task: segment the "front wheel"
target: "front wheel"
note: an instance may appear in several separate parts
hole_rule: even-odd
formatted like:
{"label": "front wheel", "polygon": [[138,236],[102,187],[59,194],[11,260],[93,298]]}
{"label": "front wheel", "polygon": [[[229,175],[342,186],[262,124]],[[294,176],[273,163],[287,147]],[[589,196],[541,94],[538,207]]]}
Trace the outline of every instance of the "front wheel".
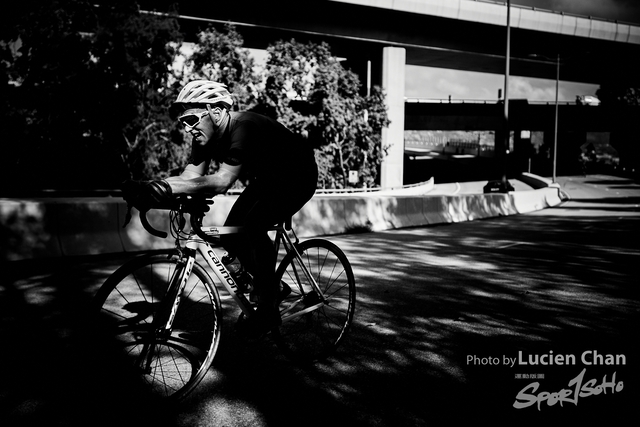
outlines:
{"label": "front wheel", "polygon": [[195,263],[181,296],[171,331],[161,331],[157,319],[170,287],[178,286],[183,275],[183,264],[177,255],[165,255],[148,255],[136,258],[122,266],[110,276],[96,294],[94,301],[99,312],[98,321],[102,338],[117,348],[125,362],[151,395],[172,400],[180,400],[193,390],[204,377],[211,364],[219,343],[221,323],[221,306],[219,294],[210,276],[200,265]]}
{"label": "front wheel", "polygon": [[[302,257],[298,259],[293,252],[287,254],[277,269],[276,276],[282,288],[288,286],[292,291],[279,305],[283,325],[272,332],[276,342],[288,358],[301,362],[311,362],[323,359],[333,353],[346,334],[353,320],[356,298],[355,278],[350,264],[346,256],[335,244],[323,239],[310,239],[295,246]],[[312,278],[320,291],[320,294],[312,284]]]}

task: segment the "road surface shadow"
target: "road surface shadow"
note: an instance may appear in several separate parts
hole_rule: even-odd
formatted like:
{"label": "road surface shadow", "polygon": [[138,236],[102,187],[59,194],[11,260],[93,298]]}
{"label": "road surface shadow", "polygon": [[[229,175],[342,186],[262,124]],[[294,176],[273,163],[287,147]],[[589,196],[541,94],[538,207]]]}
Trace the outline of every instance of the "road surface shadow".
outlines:
{"label": "road surface shadow", "polygon": [[[285,359],[269,340],[247,341],[235,336],[233,326],[238,313],[226,303],[223,342],[209,375],[181,407],[168,407],[149,398],[117,362],[107,343],[96,347],[86,310],[96,289],[123,260],[125,256],[73,258],[3,264],[5,275],[0,287],[0,331],[5,339],[0,354],[3,381],[0,385],[0,425],[7,426],[135,426],[286,426],[290,425],[401,426],[451,425],[457,422],[486,421],[494,425],[554,425],[592,423],[593,418],[622,423],[636,413],[640,355],[636,345],[640,314],[638,280],[640,216],[619,216],[634,200],[619,200],[619,209],[599,216],[578,215],[578,210],[599,200],[576,200],[540,215],[520,215],[464,223],[331,237],[350,256],[358,284],[358,306],[352,331],[338,353],[324,363],[300,367]],[[579,380],[584,388],[575,402],[558,399],[563,390],[574,391]],[[516,410],[516,402],[530,406]]]}

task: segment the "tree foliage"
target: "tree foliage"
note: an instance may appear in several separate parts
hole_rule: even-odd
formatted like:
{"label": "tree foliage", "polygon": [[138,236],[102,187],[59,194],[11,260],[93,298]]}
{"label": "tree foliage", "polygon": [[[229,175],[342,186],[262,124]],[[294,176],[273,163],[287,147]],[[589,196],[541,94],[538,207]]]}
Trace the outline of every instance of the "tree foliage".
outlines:
{"label": "tree foliage", "polygon": [[[176,43],[180,38],[176,20],[170,17],[141,13],[134,2],[115,1],[108,6],[96,7],[86,0],[56,0],[49,2],[28,2],[13,12],[9,29],[2,32],[4,100],[2,119],[5,128],[12,131],[2,139],[3,151],[8,154],[2,164],[4,176],[19,176],[24,187],[90,188],[112,186],[129,175],[142,176],[149,167],[144,161],[150,151],[166,149],[157,146],[167,141],[172,124],[164,113],[173,93],[168,84],[168,68],[174,60]],[[172,165],[160,165],[156,170],[167,169]]]}
{"label": "tree foliage", "polygon": [[640,88],[629,87],[629,85],[623,84],[616,82],[609,82],[600,86],[596,93],[603,106],[636,106],[640,105]]}
{"label": "tree foliage", "polygon": [[142,13],[129,2],[123,2],[123,6],[116,6],[101,13],[93,40],[93,55],[99,68],[98,78],[102,83],[99,93],[104,97],[97,104],[97,110],[109,119],[94,127],[102,132],[102,139],[116,145],[117,152],[122,156],[129,175],[134,178],[146,178],[154,176],[165,176],[171,171],[181,166],[174,160],[177,154],[187,148],[174,144],[170,134],[178,131],[176,125],[168,114],[168,108],[179,88],[177,84],[170,85],[172,75],[170,68],[176,58],[181,37],[176,19],[169,16]]}
{"label": "tree foliage", "polygon": [[92,10],[82,3],[73,1],[56,1],[35,7],[34,1],[16,5],[15,13],[8,22],[3,22],[3,44],[10,53],[6,55],[3,104],[2,127],[7,131],[2,138],[3,159],[2,172],[12,171],[24,183],[29,183],[34,169],[52,173],[48,162],[55,161],[59,154],[82,148],[81,137],[91,126],[90,121],[84,119],[83,112],[89,104],[86,88],[80,89],[88,83],[94,66],[91,60],[91,42],[80,33],[84,25],[90,25],[97,20]]}
{"label": "tree foliage", "polygon": [[388,124],[383,94],[380,88],[375,88],[370,96],[364,97],[360,95],[361,84],[356,74],[343,68],[339,60],[332,55],[327,44],[302,43],[292,40],[277,42],[269,47],[266,68],[266,87],[259,103],[265,111],[272,110],[281,122],[295,132],[307,135],[315,144],[320,173],[320,186],[328,188],[344,188],[348,186],[348,174],[351,169],[359,172],[359,185],[373,187],[384,151],[381,147],[381,129]]}
{"label": "tree foliage", "polygon": [[243,48],[244,41],[233,25],[227,24],[222,32],[210,25],[206,30],[199,31],[193,53],[187,58],[183,80],[204,79],[216,81],[227,85],[234,100],[233,110],[245,110],[254,106],[258,95],[260,78],[254,70],[255,62],[247,49]]}
{"label": "tree foliage", "polygon": [[1,166],[3,191],[13,188],[12,181],[18,177],[21,188],[89,189],[115,187],[125,178],[148,179],[173,175],[186,164],[191,148],[184,133],[168,115],[168,108],[184,83],[199,78],[216,80],[228,85],[235,99],[234,110],[250,109],[275,117],[293,131],[307,135],[315,144],[323,187],[346,187],[348,170],[359,170],[360,185],[373,186],[384,150],[380,146],[381,129],[388,123],[382,90],[376,87],[368,97],[360,96],[361,85],[356,74],[344,69],[326,44],[304,44],[294,41],[276,43],[269,48],[266,69],[259,75],[240,34],[229,24],[220,31],[211,26],[201,31],[183,69],[175,70],[176,59],[183,46],[175,10],[168,10],[161,14],[141,12],[134,1],[116,0],[96,6],[87,0],[54,0],[47,2],[24,0],[16,4],[12,13],[0,16],[0,107],[3,130]]}

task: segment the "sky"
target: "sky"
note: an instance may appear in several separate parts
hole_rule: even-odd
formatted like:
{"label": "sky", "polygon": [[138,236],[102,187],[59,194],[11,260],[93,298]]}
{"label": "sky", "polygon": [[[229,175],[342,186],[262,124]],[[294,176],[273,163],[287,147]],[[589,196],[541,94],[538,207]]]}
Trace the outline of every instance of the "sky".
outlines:
{"label": "sky", "polygon": [[[405,80],[405,97],[410,98],[433,99],[448,99],[450,95],[452,100],[479,100],[494,101],[498,99],[498,91],[504,88],[505,77],[502,75],[461,71],[437,68],[412,66],[407,65]],[[509,76],[509,99],[527,99],[531,101],[555,101],[555,80],[540,79]],[[588,95],[595,96],[598,85],[570,82],[560,80],[558,98],[559,102],[575,102],[577,95]]]}
{"label": "sky", "polygon": [[[498,100],[498,90],[504,88],[505,75],[499,75],[425,67],[407,66],[405,80],[405,96],[409,98],[438,99],[455,99],[478,100]],[[581,15],[635,23],[640,23],[640,0],[511,0],[511,4]],[[542,101],[553,102],[555,98],[555,80],[529,78],[509,76],[509,99],[525,98],[531,101]],[[600,86],[560,80],[558,98],[560,102],[575,102],[576,96],[583,95],[595,95]]]}

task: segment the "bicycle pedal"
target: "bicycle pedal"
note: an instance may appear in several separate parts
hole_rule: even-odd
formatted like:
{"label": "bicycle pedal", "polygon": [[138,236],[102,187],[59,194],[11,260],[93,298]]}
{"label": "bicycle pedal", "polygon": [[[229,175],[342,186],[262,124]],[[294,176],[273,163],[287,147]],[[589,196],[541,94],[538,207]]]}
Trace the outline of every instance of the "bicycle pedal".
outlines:
{"label": "bicycle pedal", "polygon": [[307,294],[306,294],[304,298],[304,303],[306,307],[309,307],[317,304],[321,302],[322,300],[319,295],[315,292],[311,292]]}
{"label": "bicycle pedal", "polygon": [[259,301],[259,297],[256,292],[253,292],[253,291],[248,294],[248,298],[251,304],[254,308],[256,307]]}
{"label": "bicycle pedal", "polygon": [[262,338],[271,332],[275,328],[282,324],[278,312],[275,316],[262,311],[257,310],[249,317],[243,314],[240,316],[235,326],[236,332],[240,335],[250,339],[257,339]]}

